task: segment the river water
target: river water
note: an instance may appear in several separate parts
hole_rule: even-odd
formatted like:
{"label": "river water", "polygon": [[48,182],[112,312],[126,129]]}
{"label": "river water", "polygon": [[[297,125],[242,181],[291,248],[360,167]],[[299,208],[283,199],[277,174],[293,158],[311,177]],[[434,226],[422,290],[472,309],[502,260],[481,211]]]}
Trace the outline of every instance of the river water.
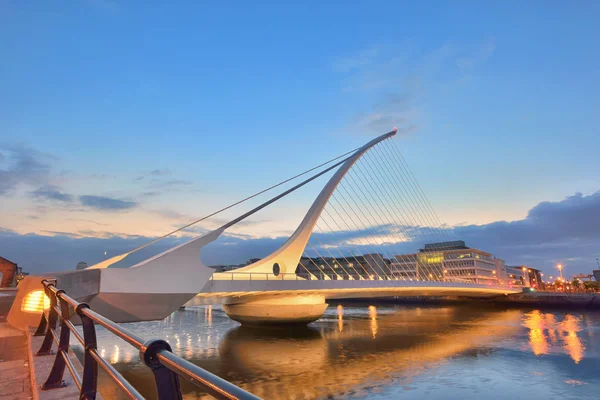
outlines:
{"label": "river water", "polygon": [[[324,317],[303,329],[284,330],[272,329],[268,331],[244,328],[231,321],[219,307],[193,308],[177,311],[163,321],[123,324],[145,338],[166,338],[177,354],[265,399],[363,398],[374,399],[538,399],[600,399],[600,313],[543,311],[532,309],[493,310],[459,306],[412,306],[372,304],[331,304]],[[146,397],[155,399],[153,374],[140,362],[136,351],[126,343],[99,328],[98,336],[100,352]],[[104,399],[125,398],[117,388],[108,383],[108,378],[101,376],[100,386]],[[201,391],[186,382],[183,386],[184,398],[205,398]]]}

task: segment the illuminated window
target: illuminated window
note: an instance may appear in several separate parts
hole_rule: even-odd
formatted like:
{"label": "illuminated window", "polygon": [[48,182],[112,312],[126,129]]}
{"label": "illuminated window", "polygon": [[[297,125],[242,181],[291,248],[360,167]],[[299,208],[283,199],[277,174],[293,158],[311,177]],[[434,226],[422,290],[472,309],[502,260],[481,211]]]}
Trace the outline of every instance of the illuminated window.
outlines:
{"label": "illuminated window", "polygon": [[21,311],[35,313],[40,313],[50,307],[50,301],[48,297],[47,297],[42,290],[37,290],[31,292],[26,295],[21,307]]}

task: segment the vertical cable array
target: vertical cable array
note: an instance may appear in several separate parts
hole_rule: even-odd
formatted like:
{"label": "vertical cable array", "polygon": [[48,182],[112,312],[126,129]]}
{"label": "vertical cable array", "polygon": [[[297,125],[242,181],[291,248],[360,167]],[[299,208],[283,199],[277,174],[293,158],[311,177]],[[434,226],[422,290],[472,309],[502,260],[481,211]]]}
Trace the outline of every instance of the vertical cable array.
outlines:
{"label": "vertical cable array", "polygon": [[397,146],[392,139],[387,139],[372,147],[350,168],[329,199],[321,214],[298,267],[298,273],[311,274],[319,279],[387,280],[477,282],[468,268],[454,268],[450,272],[444,266],[445,252],[453,248],[450,232],[441,222]]}

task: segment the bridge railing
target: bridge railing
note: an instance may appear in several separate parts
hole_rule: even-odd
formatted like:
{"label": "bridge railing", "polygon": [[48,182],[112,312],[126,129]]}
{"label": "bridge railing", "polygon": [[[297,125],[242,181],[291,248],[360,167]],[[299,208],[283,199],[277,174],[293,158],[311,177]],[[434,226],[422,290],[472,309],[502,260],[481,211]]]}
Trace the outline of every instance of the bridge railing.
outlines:
{"label": "bridge railing", "polygon": [[[258,397],[174,354],[169,344],[161,339],[146,340],[127,329],[90,309],[89,305],[78,302],[56,287],[56,280],[43,280],[44,290],[50,301],[48,312],[43,312],[41,320],[35,335],[45,337],[36,356],[54,354],[53,343],[57,345],[56,356],[48,377],[42,386],[42,390],[58,388],[66,386],[63,377],[66,367],[80,391],[80,399],[94,400],[97,394],[98,366],[102,368],[107,374],[124,392],[130,399],[145,399],[109,362],[100,355],[97,349],[96,324],[101,326],[139,350],[140,358],[153,372],[159,400],[173,399],[178,400],[182,399],[179,377],[186,379],[217,399],[259,399]],[[83,377],[80,376],[69,356],[71,333],[84,348]],[[78,331],[71,320],[76,315],[81,319],[83,335]],[[60,333],[57,332],[57,325],[60,320]]]}
{"label": "bridge railing", "polygon": [[306,272],[292,273],[280,273],[276,275],[272,273],[262,272],[246,272],[229,271],[225,272],[220,272],[212,275],[209,281],[225,280],[238,281],[295,281],[304,282],[308,280],[342,280],[346,281],[353,280],[403,281],[407,284],[421,282],[451,284],[471,284],[479,286],[486,284],[490,286],[501,286],[501,282],[497,279],[491,279],[486,282],[476,282],[472,279],[460,277],[424,278],[419,279],[415,278],[408,278],[400,276],[389,276],[367,275],[356,273],[347,273],[341,272],[337,273],[311,272],[310,274]]}

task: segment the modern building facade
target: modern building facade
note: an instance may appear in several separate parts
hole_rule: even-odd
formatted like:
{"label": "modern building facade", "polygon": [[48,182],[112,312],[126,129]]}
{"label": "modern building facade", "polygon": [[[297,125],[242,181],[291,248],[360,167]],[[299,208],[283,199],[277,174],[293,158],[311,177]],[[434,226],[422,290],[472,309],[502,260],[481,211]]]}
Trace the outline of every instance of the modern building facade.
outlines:
{"label": "modern building facade", "polygon": [[[492,254],[466,246],[465,241],[452,241],[427,244],[415,254],[400,255],[396,256],[391,265],[393,271],[396,277],[418,280],[424,279],[431,280],[431,279],[450,282],[467,282],[483,284],[495,284],[505,276],[503,268],[504,264],[503,260],[495,258]],[[434,276],[431,271],[438,271],[443,271],[442,275]]]}

